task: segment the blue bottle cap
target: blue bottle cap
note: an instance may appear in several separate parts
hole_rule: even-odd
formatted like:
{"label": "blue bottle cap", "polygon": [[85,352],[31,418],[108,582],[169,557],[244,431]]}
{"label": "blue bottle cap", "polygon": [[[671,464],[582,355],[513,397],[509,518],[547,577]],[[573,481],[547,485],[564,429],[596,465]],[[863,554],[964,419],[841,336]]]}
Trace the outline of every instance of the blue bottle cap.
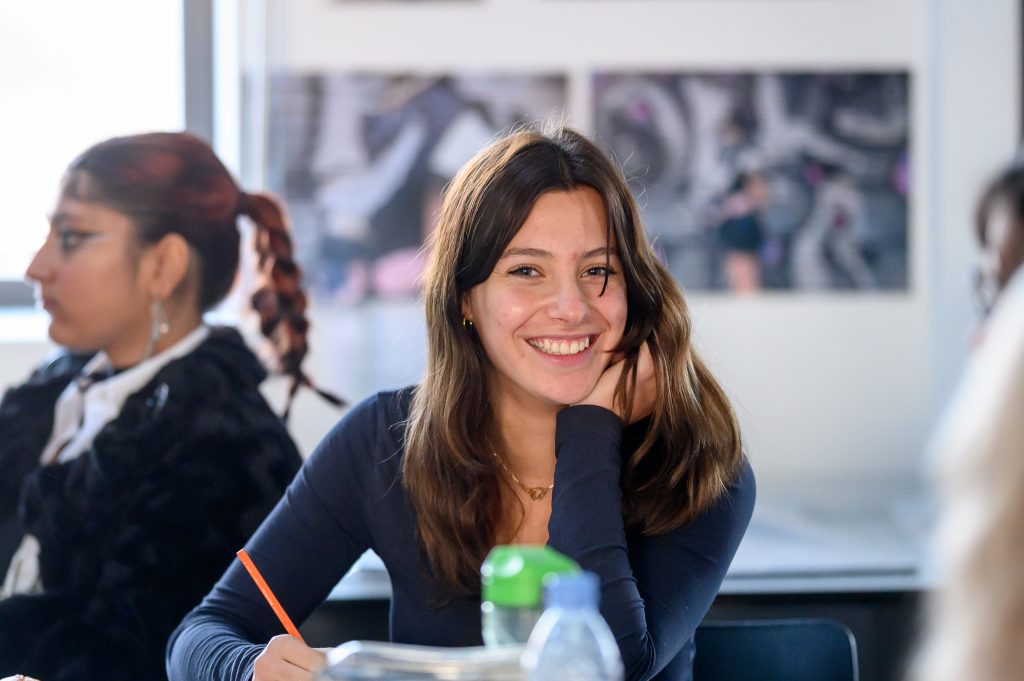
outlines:
{"label": "blue bottle cap", "polygon": [[579,608],[596,608],[600,601],[600,584],[597,575],[591,572],[584,571],[570,574],[555,574],[547,576],[544,580],[546,606],[568,609]]}

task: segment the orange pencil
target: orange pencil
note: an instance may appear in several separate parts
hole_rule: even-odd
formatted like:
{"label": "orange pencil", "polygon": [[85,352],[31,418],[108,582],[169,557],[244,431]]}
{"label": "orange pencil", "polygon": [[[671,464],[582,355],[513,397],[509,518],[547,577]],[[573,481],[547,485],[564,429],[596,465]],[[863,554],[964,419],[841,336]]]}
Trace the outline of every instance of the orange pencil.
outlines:
{"label": "orange pencil", "polygon": [[252,578],[262,594],[288,633],[305,643],[303,638],[281,605],[243,547],[236,554]]}

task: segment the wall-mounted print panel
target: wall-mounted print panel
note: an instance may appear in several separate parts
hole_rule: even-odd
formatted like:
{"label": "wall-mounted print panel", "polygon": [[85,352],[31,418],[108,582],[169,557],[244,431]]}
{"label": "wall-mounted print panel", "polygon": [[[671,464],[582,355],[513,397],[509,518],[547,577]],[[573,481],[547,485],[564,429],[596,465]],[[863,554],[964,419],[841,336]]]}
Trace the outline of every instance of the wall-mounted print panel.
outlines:
{"label": "wall-mounted print panel", "polygon": [[297,257],[304,267],[306,285],[322,302],[353,303],[376,298],[409,298],[418,295],[424,260],[420,247],[435,224],[442,188],[467,160],[501,131],[516,125],[565,115],[566,77],[559,75],[399,75],[335,74],[277,75],[269,83],[268,186],[286,201],[292,218]]}
{"label": "wall-mounted print panel", "polygon": [[603,72],[593,77],[595,136],[612,151],[624,169],[639,200],[647,229],[672,272],[688,290],[899,291],[908,289],[909,77],[902,72],[782,73],[643,73]]}

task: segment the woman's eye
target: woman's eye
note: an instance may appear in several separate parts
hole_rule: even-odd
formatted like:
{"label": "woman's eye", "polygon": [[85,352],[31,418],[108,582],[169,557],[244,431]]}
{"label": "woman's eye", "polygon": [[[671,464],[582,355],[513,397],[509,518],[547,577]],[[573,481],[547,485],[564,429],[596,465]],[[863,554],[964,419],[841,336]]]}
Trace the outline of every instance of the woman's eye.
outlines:
{"label": "woman's eye", "polygon": [[60,247],[62,252],[67,253],[72,252],[92,235],[89,233],[76,230],[64,229],[59,232],[57,236]]}
{"label": "woman's eye", "polygon": [[528,278],[539,276],[539,274],[536,269],[530,266],[519,266],[510,270],[509,274],[513,276]]}
{"label": "woman's eye", "polygon": [[600,266],[595,266],[588,268],[584,271],[584,275],[590,277],[599,277],[603,278],[606,276],[611,276],[617,273],[613,268],[602,265]]}

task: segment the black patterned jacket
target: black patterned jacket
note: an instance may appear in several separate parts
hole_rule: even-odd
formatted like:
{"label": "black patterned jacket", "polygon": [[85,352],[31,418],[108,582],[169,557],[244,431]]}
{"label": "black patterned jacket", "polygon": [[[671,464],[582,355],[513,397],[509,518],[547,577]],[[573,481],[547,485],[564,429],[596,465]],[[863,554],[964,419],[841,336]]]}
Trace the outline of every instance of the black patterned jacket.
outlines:
{"label": "black patterned jacket", "polygon": [[102,429],[89,449],[74,461],[42,467],[37,462],[51,431],[56,399],[89,357],[66,354],[35,372],[25,384],[8,390],[0,404],[0,577],[26,531],[39,539],[43,593],[0,600],[0,678],[18,672],[48,681],[137,680],[164,679],[164,649],[168,635],[187,612],[198,603],[274,505],[302,463],[281,419],[271,411],[258,389],[267,372],[233,329],[213,328],[208,338],[189,354],[166,364],[142,390],[128,397],[119,416]]}

